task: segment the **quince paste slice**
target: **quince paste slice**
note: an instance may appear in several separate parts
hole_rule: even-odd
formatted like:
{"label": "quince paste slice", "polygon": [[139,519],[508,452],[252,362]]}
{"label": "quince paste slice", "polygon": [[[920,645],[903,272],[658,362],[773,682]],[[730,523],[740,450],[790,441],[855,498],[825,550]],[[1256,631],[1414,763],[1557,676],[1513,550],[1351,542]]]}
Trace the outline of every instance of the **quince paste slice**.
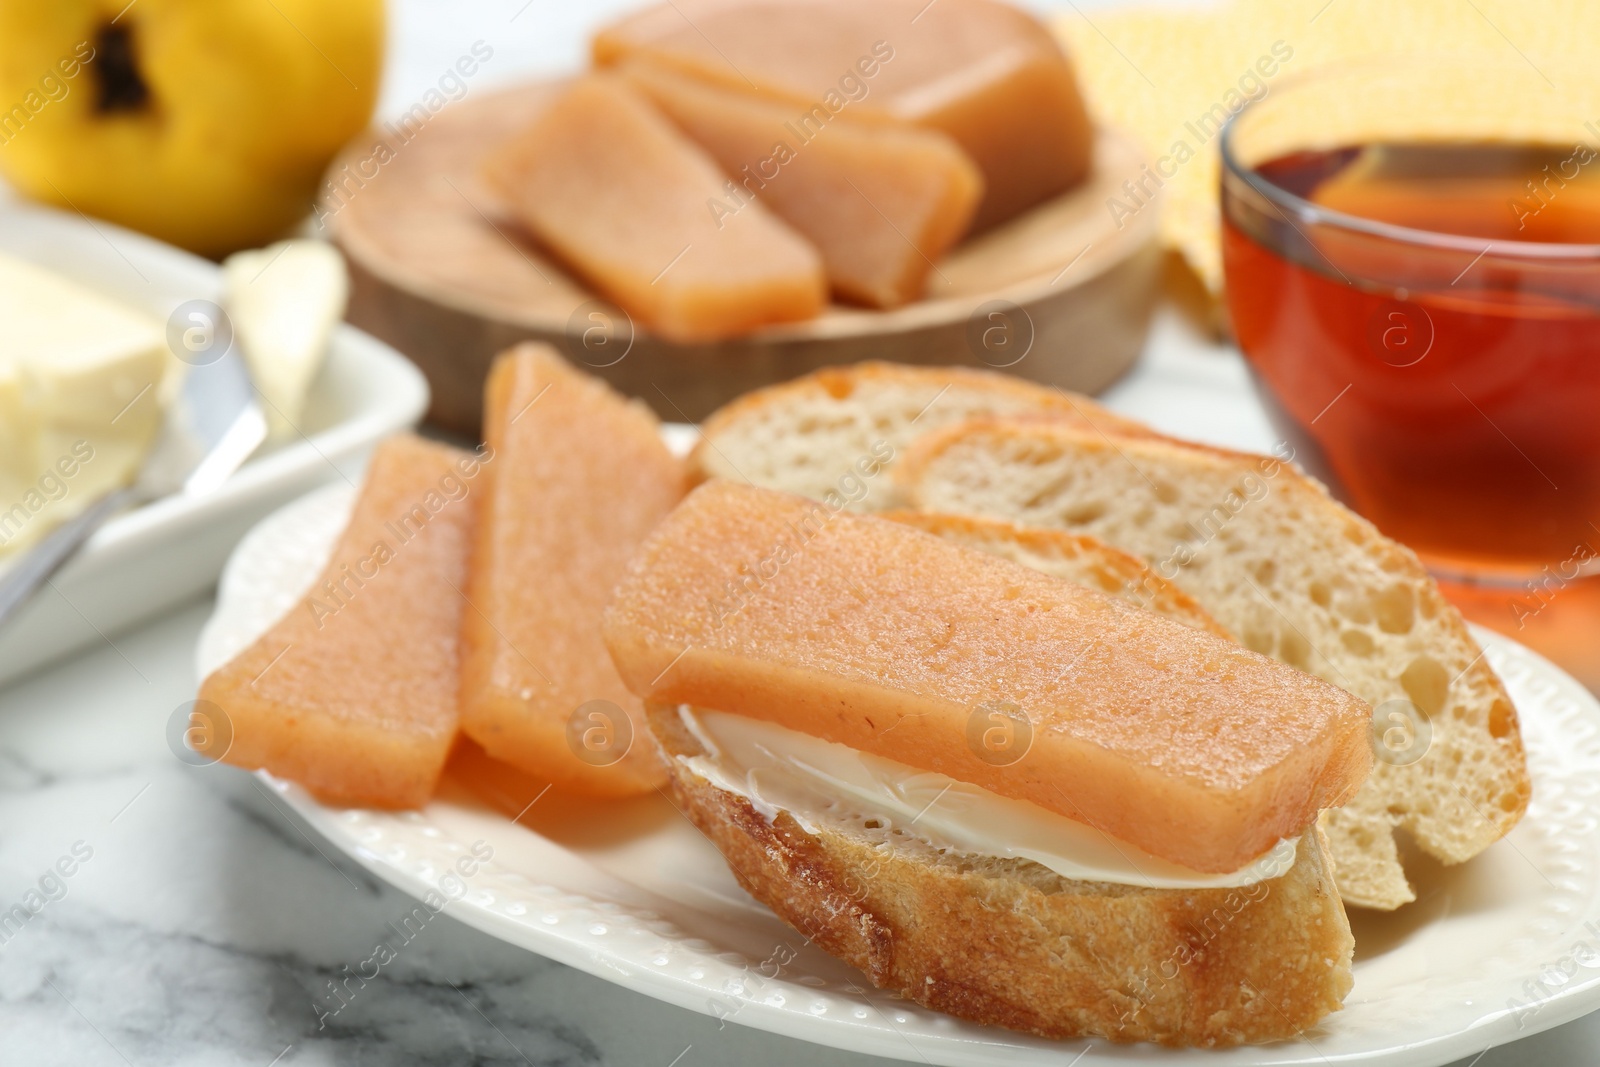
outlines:
{"label": "quince paste slice", "polygon": [[321,575],[301,601],[251,646],[204,680],[199,696],[218,706],[229,729],[211,729],[198,750],[240,767],[266,770],[302,784],[328,803],[406,809],[422,806],[432,794],[457,731],[457,646],[473,515],[469,496],[483,467],[477,456],[407,435],[388,440],[376,449],[355,508]]}
{"label": "quince paste slice", "polygon": [[[825,503],[731,482],[712,481],[695,490],[646,540],[607,611],[604,637],[629,689],[653,705],[687,704],[758,718],[967,782],[1086,823],[1161,858],[1204,872],[1231,872],[1314,823],[1320,809],[1348,801],[1371,769],[1369,706],[1343,690],[1223,639],[1023,566],[891,521],[835,511]],[[1009,731],[1013,743],[990,745],[993,730]]]}
{"label": "quince paste slice", "polygon": [[575,370],[546,346],[526,344],[501,357],[492,367],[485,397],[485,435],[494,458],[485,466],[469,593],[472,608],[462,618],[461,729],[490,755],[564,790],[598,796],[621,796],[652,791],[666,776],[645,733],[641,704],[623,685],[603,643],[600,627],[604,605],[648,531],[676,505],[686,489],[683,465],[663,444],[655,418],[640,403],[627,401],[598,380]]}
{"label": "quince paste slice", "polygon": [[894,120],[947,133],[984,173],[985,193],[972,229],[982,231],[1066,190],[1087,175],[1091,158],[1091,127],[1071,64],[1048,29],[1029,14],[994,0],[674,0],[624,17],[598,34],[591,45],[594,59],[601,67],[644,56],[706,81],[783,101],[797,121],[830,128],[845,120]]}
{"label": "quince paste slice", "polygon": [[957,144],[941,132],[899,124],[838,123],[817,132],[795,122],[794,109],[772,100],[702,82],[643,59],[626,64],[621,71],[720,165],[733,181],[710,207],[720,220],[729,219],[757,199],[818,247],[833,290],[844,299],[885,309],[919,298],[936,260],[964,234],[982,195],[983,176]]}
{"label": "quince paste slice", "polygon": [[610,74],[581,76],[521,133],[496,149],[484,162],[483,175],[514,216],[571,268],[645,328],[675,343],[707,342],[735,336],[762,325],[814,318],[826,304],[827,288],[818,251],[757,202],[723,221],[707,206],[724,195],[727,180],[715,163],[624,81]]}

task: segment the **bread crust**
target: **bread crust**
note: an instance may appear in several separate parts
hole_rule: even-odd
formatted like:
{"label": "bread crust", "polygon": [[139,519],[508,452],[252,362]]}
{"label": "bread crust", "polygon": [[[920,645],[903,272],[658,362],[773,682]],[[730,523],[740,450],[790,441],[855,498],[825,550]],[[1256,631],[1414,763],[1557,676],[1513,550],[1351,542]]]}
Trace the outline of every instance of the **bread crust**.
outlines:
{"label": "bread crust", "polygon": [[863,972],[873,985],[960,1018],[1053,1038],[1097,1036],[1119,1043],[1146,1041],[1172,1046],[1226,1046],[1294,1038],[1339,1007],[1351,987],[1352,939],[1320,833],[1314,828],[1301,840],[1297,865],[1280,878],[1239,889],[1160,890],[1066,880],[1033,862],[942,853],[913,838],[821,827],[809,832],[786,812],[769,822],[744,798],[713,786],[676,759],[703,751],[673,707],[648,707],[646,720],[670,770],[670,793],[680,809],[723,853],[740,884],[809,940]]}
{"label": "bread crust", "polygon": [[[813,433],[825,438],[840,428],[829,420],[858,401],[873,407],[873,389],[884,394],[914,392],[925,398],[930,419],[913,418],[920,430],[932,427],[953,403],[947,394],[958,391],[970,405],[981,398],[983,411],[1021,414],[1026,412],[1069,421],[1082,427],[1128,435],[1150,435],[1155,432],[1137,421],[1115,414],[1086,396],[1026,381],[994,371],[952,366],[916,366],[880,361],[869,361],[851,365],[825,368],[783,383],[751,391],[723,406],[702,422],[700,439],[688,458],[691,480],[697,483],[715,477],[744,480],[746,462],[737,443],[744,433],[770,416],[793,415],[800,410],[822,414],[815,429],[797,431],[801,436]],[[898,411],[882,420],[872,419],[893,445],[903,445]],[[798,492],[801,488],[756,476],[756,483]],[[875,510],[896,503],[890,499],[879,505],[874,495],[861,510]],[[847,473],[848,467],[830,473],[835,477]]]}
{"label": "bread crust", "polygon": [[853,364],[827,367],[793,379],[745,393],[717,410],[701,424],[708,437],[759,409],[782,405],[799,395],[820,389],[837,398],[848,396],[861,386],[879,382],[932,384],[935,388],[953,384],[1025,401],[1036,408],[1077,410],[1089,421],[1108,429],[1137,434],[1154,432],[1140,422],[1117,415],[1087,396],[1041,385],[995,371],[956,366],[923,366],[873,360]]}

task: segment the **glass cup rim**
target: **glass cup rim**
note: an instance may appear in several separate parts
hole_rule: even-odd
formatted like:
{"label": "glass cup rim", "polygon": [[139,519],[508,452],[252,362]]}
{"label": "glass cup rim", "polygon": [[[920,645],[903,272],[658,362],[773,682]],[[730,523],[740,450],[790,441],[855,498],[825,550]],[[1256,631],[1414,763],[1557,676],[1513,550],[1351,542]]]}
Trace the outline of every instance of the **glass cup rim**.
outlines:
{"label": "glass cup rim", "polygon": [[[1369,219],[1314,203],[1276,184],[1255,169],[1240,162],[1234,141],[1237,124],[1261,104],[1309,82],[1359,75],[1369,70],[1393,73],[1393,68],[1375,61],[1359,61],[1335,67],[1328,66],[1297,74],[1283,80],[1276,89],[1250,100],[1226,121],[1218,139],[1224,182],[1229,175],[1241,180],[1280,211],[1292,212],[1301,224],[1322,226],[1418,247],[1516,259],[1584,263],[1600,259],[1600,243],[1543,242],[1496,240],[1426,230]],[[1425,65],[1438,67],[1451,65],[1437,60]]]}

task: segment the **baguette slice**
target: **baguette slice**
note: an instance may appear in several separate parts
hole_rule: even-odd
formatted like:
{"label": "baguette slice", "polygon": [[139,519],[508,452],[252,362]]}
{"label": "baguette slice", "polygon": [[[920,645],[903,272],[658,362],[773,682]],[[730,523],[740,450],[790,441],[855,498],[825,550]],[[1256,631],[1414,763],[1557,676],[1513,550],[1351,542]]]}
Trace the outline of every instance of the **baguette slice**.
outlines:
{"label": "baguette slice", "polygon": [[[564,790],[605,798],[651,792],[665,781],[651,746],[632,742],[643,733],[642,707],[619,679],[600,636],[600,620],[606,601],[647,532],[683,497],[683,464],[662,444],[656,419],[641,403],[627,401],[599,380],[575,370],[546,345],[523,344],[497,358],[488,378],[485,401],[485,436],[494,458],[485,465],[477,498],[479,517],[467,593],[471,607],[462,617],[461,729],[491,755]],[[629,724],[613,721],[619,708]],[[620,734],[630,724],[625,748]]]}
{"label": "baguette slice", "polygon": [[1116,1042],[1152,1041],[1174,1046],[1222,1046],[1293,1038],[1338,1007],[1352,985],[1352,938],[1321,835],[1314,827],[1298,842],[1298,862],[1280,878],[1243,888],[1182,891],[1069,880],[1034,862],[946,851],[897,828],[840,820],[807,831],[785,811],[769,822],[746,798],[713,786],[679,761],[704,753],[673,708],[651,707],[647,713],[651,733],[667,759],[674,802],[722,852],[739,883],[809,940],[865,973],[872,983],[937,1011],[1053,1038],[1100,1036]]}
{"label": "baguette slice", "polygon": [[1375,770],[1355,802],[1323,816],[1345,902],[1389,910],[1414,899],[1397,854],[1394,831],[1403,827],[1428,854],[1450,864],[1467,860],[1507,833],[1527,809],[1530,787],[1516,711],[1456,609],[1446,601],[1415,555],[1330,498],[1323,486],[1279,460],[1151,439],[1108,438],[1057,422],[1000,419],[974,421],[918,440],[897,470],[904,492],[920,507],[998,517],[1088,534],[1135,553],[1193,597],[1247,646],[1340,685],[1374,706]]}
{"label": "baguette slice", "polygon": [[[1299,836],[1324,808],[1352,797],[1370,765],[1367,705],[1332,686],[1226,641],[1080,587],[895,523],[831,511],[822,503],[733,483],[715,482],[700,486],[646,539],[607,610],[603,633],[627,688],[649,703],[686,703],[754,717],[975,784],[1087,823],[1164,859],[1206,872],[1236,871],[1286,836]],[[1032,742],[999,761],[974,741],[996,715]]]}
{"label": "baguette slice", "polygon": [[1028,527],[1001,520],[948,513],[896,510],[883,513],[882,518],[910,525],[941,538],[1004,558],[1069,582],[1079,584],[1223,638],[1231,639],[1231,635],[1188,595],[1153,572],[1137,557],[1089,536],[1052,529]]}
{"label": "baguette slice", "polygon": [[884,362],[866,362],[847,367],[827,368],[782,384],[754,391],[721,408],[703,423],[701,440],[689,459],[696,479],[726,478],[824,500],[834,493],[853,511],[871,512],[895,507],[899,503],[892,481],[881,474],[917,435],[980,415],[1037,411],[1105,431],[1144,435],[1153,431],[1112,413],[1086,397],[992,372],[953,367],[920,367]]}

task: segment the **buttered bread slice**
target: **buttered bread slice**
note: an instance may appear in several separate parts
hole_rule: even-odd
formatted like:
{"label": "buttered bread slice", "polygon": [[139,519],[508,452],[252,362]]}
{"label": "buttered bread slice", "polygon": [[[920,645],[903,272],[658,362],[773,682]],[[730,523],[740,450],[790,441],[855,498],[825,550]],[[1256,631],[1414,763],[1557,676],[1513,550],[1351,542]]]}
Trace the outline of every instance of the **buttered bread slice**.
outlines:
{"label": "buttered bread slice", "polygon": [[[1219,638],[1018,565],[896,523],[851,515],[825,504],[742,485],[714,481],[697,489],[646,539],[607,610],[603,634],[628,689],[651,704],[690,703],[761,719],[979,786],[1088,824],[1154,855],[1202,872],[1234,871],[1353,795],[1368,772],[1367,705],[1339,689]],[[987,743],[994,728],[1021,740],[996,752]]]}
{"label": "buttered bread slice", "polygon": [[838,803],[822,818],[812,811],[771,810],[740,787],[706,772],[708,742],[678,708],[656,707],[647,712],[650,730],[667,761],[672,799],[721,851],[739,883],[813,943],[862,971],[872,983],[928,1007],[978,1022],[1059,1038],[1098,1036],[1117,1042],[1151,1041],[1173,1046],[1221,1046],[1292,1039],[1337,1008],[1351,988],[1352,935],[1333,883],[1332,864],[1315,826],[1295,843],[1293,864],[1249,883],[1179,888],[1069,878],[1029,858],[952,845],[925,835],[927,819],[870,817]]}

